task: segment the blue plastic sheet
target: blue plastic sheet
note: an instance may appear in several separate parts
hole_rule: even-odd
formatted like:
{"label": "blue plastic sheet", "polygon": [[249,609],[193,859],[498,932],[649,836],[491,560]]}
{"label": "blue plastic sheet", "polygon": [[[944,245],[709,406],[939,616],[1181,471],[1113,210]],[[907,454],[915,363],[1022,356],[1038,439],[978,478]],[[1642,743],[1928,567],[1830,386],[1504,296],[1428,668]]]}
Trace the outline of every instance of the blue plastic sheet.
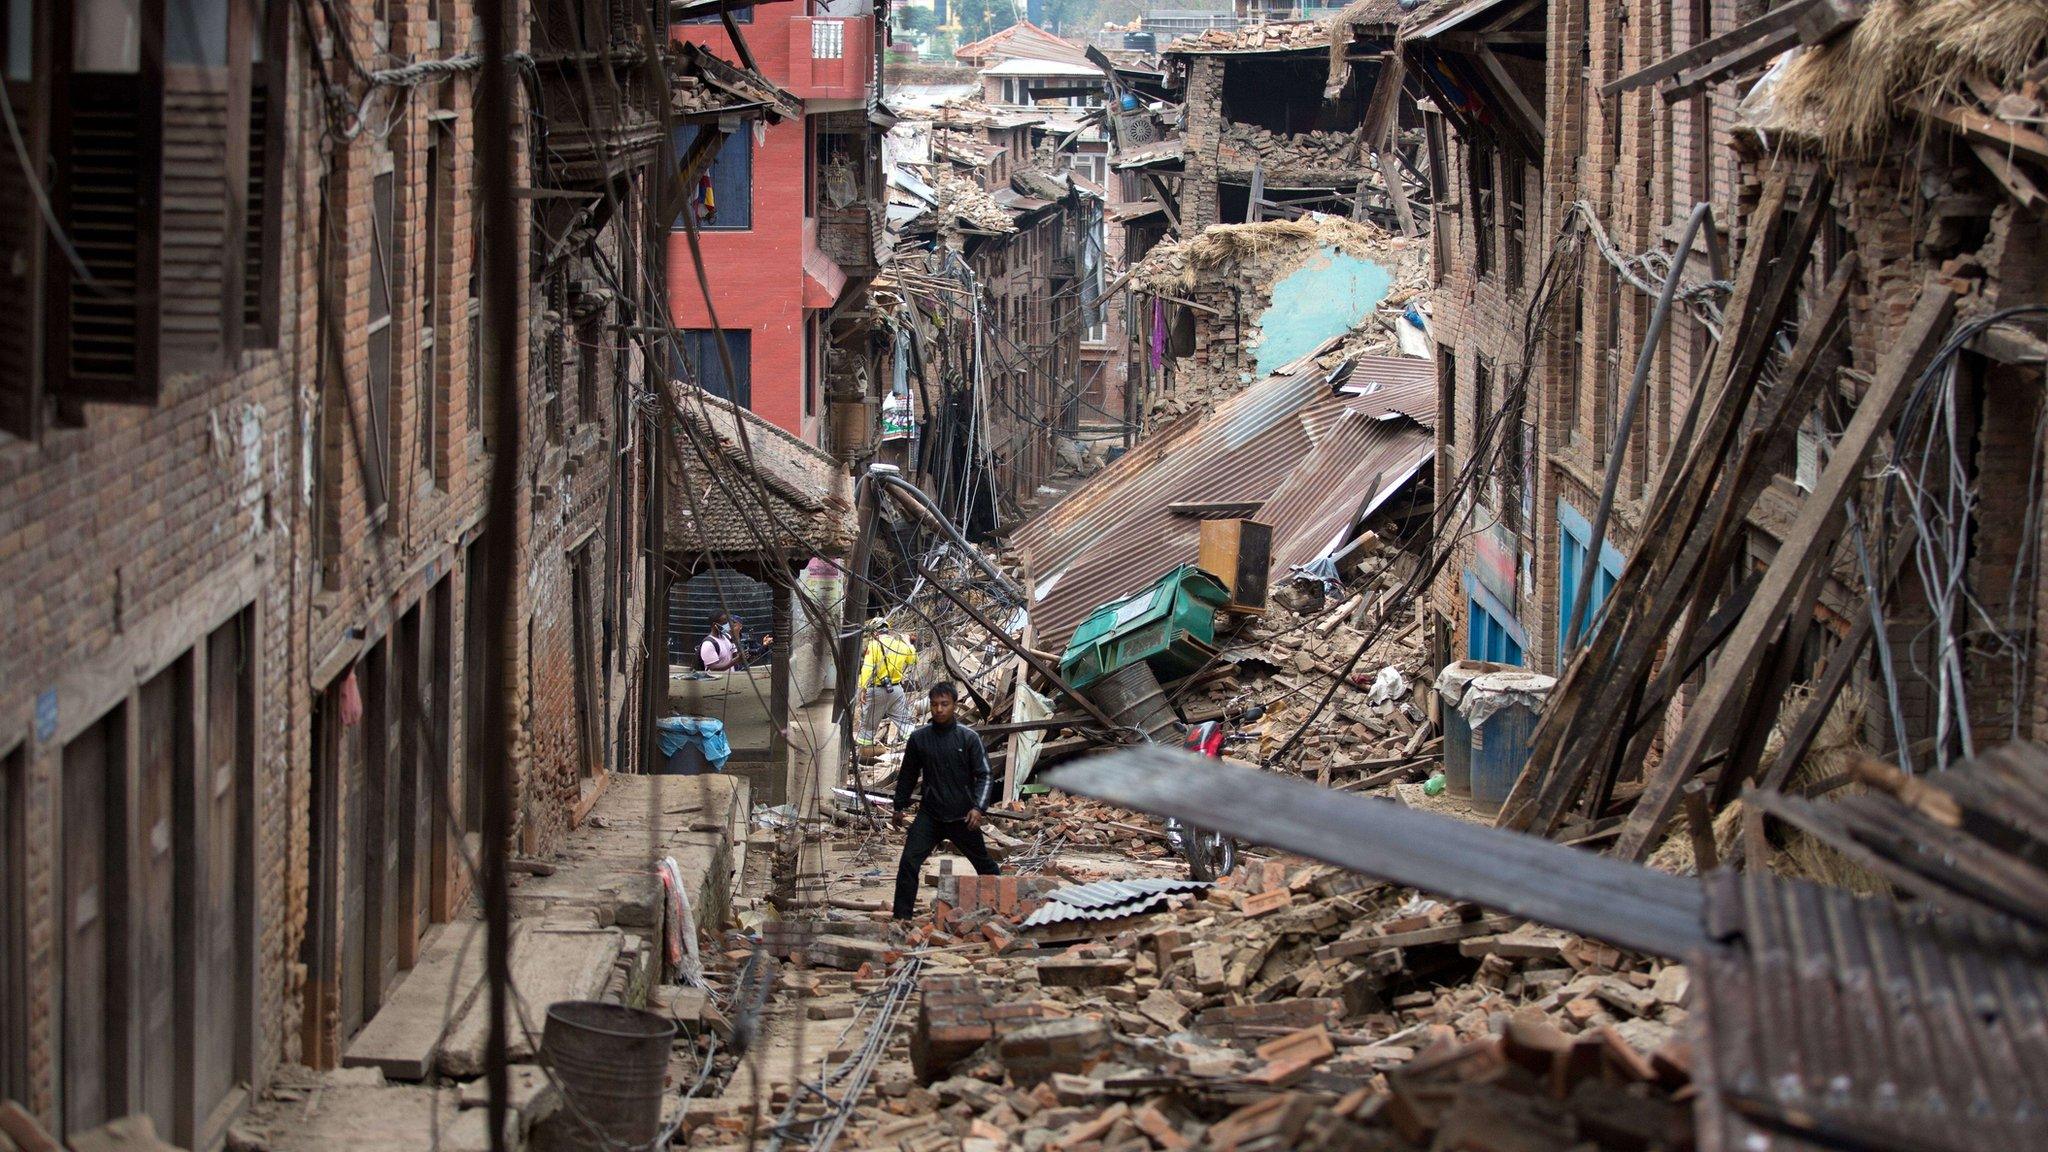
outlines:
{"label": "blue plastic sheet", "polygon": [[658,739],[664,757],[671,757],[687,745],[695,745],[707,762],[715,769],[721,769],[731,754],[731,748],[725,733],[723,722],[714,718],[687,716],[672,716],[657,720]]}

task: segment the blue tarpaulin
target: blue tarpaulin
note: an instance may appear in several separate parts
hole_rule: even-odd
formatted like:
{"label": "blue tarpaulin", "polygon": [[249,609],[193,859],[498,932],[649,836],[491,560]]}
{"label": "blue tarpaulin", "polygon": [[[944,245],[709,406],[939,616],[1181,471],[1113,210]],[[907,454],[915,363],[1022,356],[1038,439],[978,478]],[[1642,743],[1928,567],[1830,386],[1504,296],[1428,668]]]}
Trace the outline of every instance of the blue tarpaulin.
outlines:
{"label": "blue tarpaulin", "polygon": [[670,758],[687,745],[694,745],[713,769],[720,769],[732,753],[722,721],[708,717],[672,716],[657,720],[658,736],[663,756]]}

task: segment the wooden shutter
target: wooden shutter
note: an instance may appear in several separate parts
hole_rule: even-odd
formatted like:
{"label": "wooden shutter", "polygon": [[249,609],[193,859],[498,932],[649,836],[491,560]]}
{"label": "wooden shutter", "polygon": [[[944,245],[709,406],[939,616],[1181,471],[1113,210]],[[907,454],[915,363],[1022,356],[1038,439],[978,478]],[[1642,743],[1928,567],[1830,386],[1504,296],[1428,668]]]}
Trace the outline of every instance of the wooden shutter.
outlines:
{"label": "wooden shutter", "polygon": [[230,98],[227,69],[192,66],[167,66],[164,73],[163,150],[160,283],[163,371],[169,373],[216,370],[238,348],[241,324],[240,253],[230,244],[237,234],[233,226],[246,190],[229,177],[241,148],[230,148]]}
{"label": "wooden shutter", "polygon": [[81,73],[70,77],[61,143],[63,222],[90,282],[65,268],[59,278],[61,302],[54,302],[51,390],[65,399],[153,405],[159,396],[156,282],[159,256],[155,241],[161,113],[144,73]]}
{"label": "wooden shutter", "polygon": [[[41,376],[35,361],[35,325],[38,312],[33,305],[40,295],[42,229],[24,167],[0,156],[0,202],[9,208],[0,214],[0,298],[17,304],[0,310],[0,431],[25,439],[34,437],[41,399]],[[8,81],[0,97],[7,100],[33,157],[38,140],[35,126],[33,90],[30,84]]]}

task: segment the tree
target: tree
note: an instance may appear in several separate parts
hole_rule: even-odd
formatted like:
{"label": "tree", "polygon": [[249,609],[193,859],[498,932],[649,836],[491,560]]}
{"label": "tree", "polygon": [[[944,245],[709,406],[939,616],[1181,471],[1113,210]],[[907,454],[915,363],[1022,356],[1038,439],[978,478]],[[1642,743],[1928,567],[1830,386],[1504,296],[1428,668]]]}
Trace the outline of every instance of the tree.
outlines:
{"label": "tree", "polygon": [[1018,18],[1014,0],[958,0],[953,9],[964,39],[971,41],[980,40],[1016,23]]}
{"label": "tree", "polygon": [[898,29],[904,31],[928,35],[936,29],[936,16],[934,10],[928,7],[906,5],[892,9],[892,16]]}

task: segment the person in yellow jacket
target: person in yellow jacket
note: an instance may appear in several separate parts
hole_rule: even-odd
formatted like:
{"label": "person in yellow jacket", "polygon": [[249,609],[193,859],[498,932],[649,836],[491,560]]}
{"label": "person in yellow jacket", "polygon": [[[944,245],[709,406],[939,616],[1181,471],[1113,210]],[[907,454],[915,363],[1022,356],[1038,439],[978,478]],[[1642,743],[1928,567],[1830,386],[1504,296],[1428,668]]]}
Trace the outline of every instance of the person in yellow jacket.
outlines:
{"label": "person in yellow jacket", "polygon": [[864,625],[865,642],[858,684],[863,694],[864,705],[856,734],[856,742],[863,745],[875,743],[880,721],[885,718],[896,724],[899,739],[908,733],[915,723],[904,685],[916,667],[917,652],[910,641],[894,632],[885,620],[876,617]]}

